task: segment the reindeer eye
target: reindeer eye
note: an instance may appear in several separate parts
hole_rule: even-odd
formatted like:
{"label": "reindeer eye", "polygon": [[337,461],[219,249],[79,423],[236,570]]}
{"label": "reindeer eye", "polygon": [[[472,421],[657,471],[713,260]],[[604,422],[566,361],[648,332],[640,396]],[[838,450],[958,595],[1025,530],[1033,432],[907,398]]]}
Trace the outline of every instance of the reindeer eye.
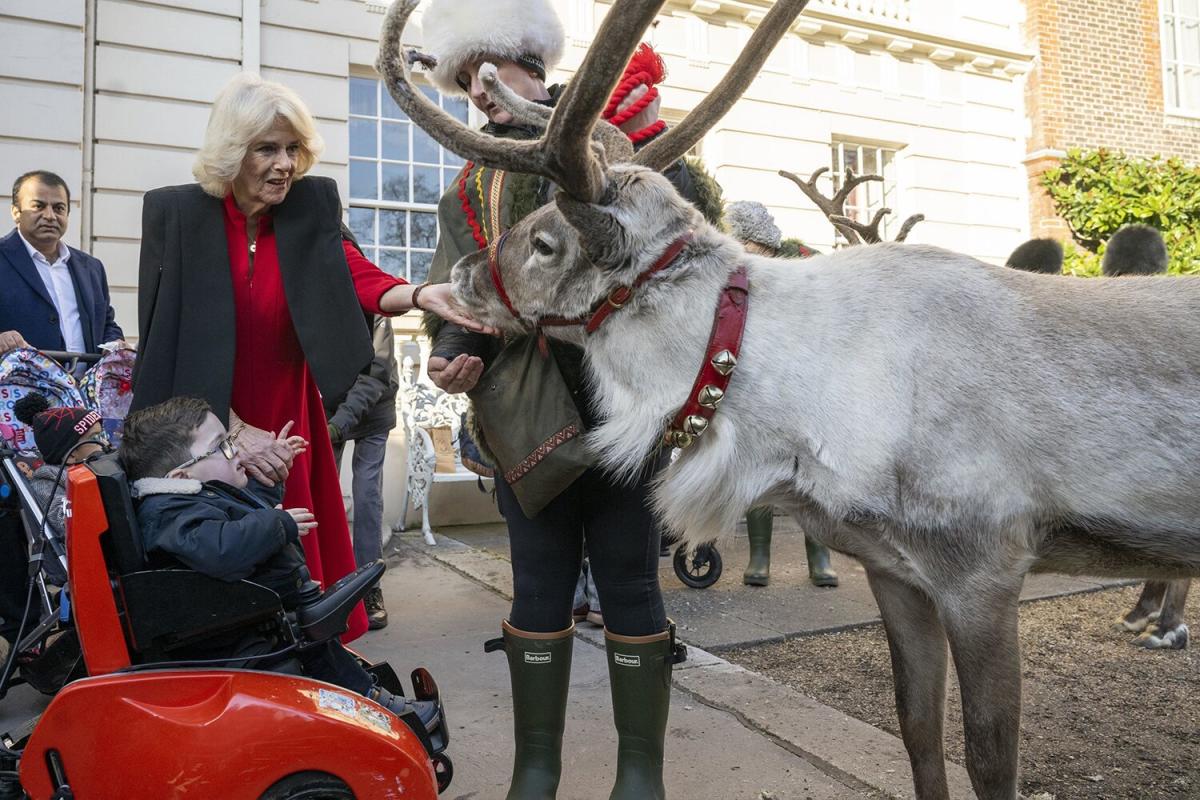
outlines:
{"label": "reindeer eye", "polygon": [[540,254],[544,256],[551,256],[555,253],[553,246],[540,235],[535,234],[532,238],[532,243],[535,250]]}

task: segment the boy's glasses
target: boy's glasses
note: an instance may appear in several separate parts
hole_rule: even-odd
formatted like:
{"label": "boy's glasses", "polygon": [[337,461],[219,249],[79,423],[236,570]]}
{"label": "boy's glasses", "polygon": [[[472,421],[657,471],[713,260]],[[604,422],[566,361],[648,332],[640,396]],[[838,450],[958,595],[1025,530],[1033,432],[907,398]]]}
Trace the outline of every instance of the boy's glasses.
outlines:
{"label": "boy's glasses", "polygon": [[203,454],[192,458],[175,467],[171,471],[182,469],[193,465],[205,459],[219,451],[227,460],[232,461],[238,451],[233,436],[227,436],[218,441],[214,447]]}

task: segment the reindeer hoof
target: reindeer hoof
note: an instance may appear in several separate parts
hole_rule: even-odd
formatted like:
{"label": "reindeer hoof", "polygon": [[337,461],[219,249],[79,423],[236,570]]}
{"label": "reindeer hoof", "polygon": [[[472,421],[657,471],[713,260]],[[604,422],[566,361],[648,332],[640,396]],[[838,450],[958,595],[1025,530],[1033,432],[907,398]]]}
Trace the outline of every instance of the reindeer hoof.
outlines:
{"label": "reindeer hoof", "polygon": [[1156,626],[1151,630],[1146,631],[1133,640],[1133,645],[1149,649],[1182,650],[1187,648],[1189,643],[1189,630],[1187,624],[1181,624],[1175,628],[1165,629],[1160,626]]}
{"label": "reindeer hoof", "polygon": [[1140,633],[1144,631],[1154,622],[1159,618],[1160,612],[1156,611],[1144,616],[1135,616],[1134,611],[1114,620],[1113,628],[1118,631],[1126,631],[1136,633]]}

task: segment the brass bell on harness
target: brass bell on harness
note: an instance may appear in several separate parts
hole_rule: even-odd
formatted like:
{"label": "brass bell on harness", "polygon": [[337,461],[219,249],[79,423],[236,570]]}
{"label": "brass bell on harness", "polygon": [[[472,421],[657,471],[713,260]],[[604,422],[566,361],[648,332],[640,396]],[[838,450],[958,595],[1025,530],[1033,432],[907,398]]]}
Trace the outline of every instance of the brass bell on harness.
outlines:
{"label": "brass bell on harness", "polygon": [[694,439],[692,435],[682,430],[672,429],[666,433],[665,440],[667,445],[683,449],[690,447],[693,443]]}
{"label": "brass bell on harness", "polygon": [[733,371],[737,364],[736,357],[728,350],[722,350],[712,357],[711,362],[712,366],[723,376],[727,376]]}
{"label": "brass bell on harness", "polygon": [[690,415],[684,419],[683,427],[685,432],[695,437],[703,435],[709,426],[709,420],[702,416],[696,415]]}
{"label": "brass bell on harness", "polygon": [[714,385],[709,384],[704,386],[697,395],[697,402],[705,408],[712,409],[716,409],[723,399],[724,394],[722,389]]}

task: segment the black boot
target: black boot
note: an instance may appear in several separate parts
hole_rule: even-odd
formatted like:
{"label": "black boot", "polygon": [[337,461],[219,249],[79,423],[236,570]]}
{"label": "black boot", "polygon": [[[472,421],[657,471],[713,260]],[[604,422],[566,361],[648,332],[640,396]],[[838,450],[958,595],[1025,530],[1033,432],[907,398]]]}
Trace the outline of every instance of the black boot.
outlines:
{"label": "black boot", "polygon": [[805,534],[805,543],[810,581],[817,587],[836,587],[840,584],[837,574],[830,566],[830,552],[828,548],[821,544],[810,539]]}
{"label": "black boot", "polygon": [[561,632],[543,634],[520,631],[505,621],[503,625],[503,647],[508,658],[512,688],[515,750],[512,777],[506,800],[554,800],[561,774],[561,753],[573,647],[574,625]]}

